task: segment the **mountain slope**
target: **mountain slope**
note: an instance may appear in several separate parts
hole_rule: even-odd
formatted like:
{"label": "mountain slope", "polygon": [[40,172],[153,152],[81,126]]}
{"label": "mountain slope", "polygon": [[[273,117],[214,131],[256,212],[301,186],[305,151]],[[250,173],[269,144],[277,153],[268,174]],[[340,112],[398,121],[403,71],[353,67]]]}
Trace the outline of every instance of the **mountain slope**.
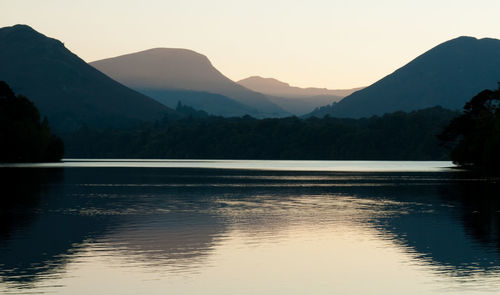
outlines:
{"label": "mountain slope", "polygon": [[266,96],[248,89],[232,81],[219,72],[210,62],[207,57],[190,50],[166,48],[156,48],[139,52],[101,60],[90,63],[91,65],[127,86],[142,92],[153,92],[158,93],[162,90],[185,90],[207,92],[223,95],[259,112],[260,116],[282,116],[288,113],[270,101]]}
{"label": "mountain slope", "polygon": [[500,79],[500,40],[492,39],[478,39],[470,37],[460,37],[441,44],[426,52],[398,70],[366,88],[354,93],[335,104],[317,110],[310,115],[323,116],[327,114],[338,117],[351,117],[355,118],[364,117],[402,110],[407,111],[421,109],[438,105],[450,109],[461,109],[468,100],[482,90],[496,88],[497,83]]}
{"label": "mountain slope", "polygon": [[89,65],[72,53],[59,41],[45,36],[25,25],[17,25],[0,29],[0,80],[6,81],[16,92],[24,95],[34,102],[43,115],[47,116],[54,129],[58,131],[71,131],[84,125],[103,127],[123,127],[132,125],[142,121],[150,121],[161,118],[165,115],[175,113],[171,109],[139,93],[128,88],[113,80]]}
{"label": "mountain slope", "polygon": [[159,90],[153,89],[137,89],[142,93],[169,107],[174,108],[177,106],[178,102],[196,109],[205,111],[209,114],[227,117],[250,115],[259,116],[260,113],[256,110],[237,101],[222,95],[207,92],[184,90],[175,90],[163,89]]}
{"label": "mountain slope", "polygon": [[287,83],[282,82],[273,78],[264,78],[257,76],[253,76],[239,81],[237,83],[251,90],[262,93],[269,97],[270,100],[287,111],[297,115],[303,115],[308,113],[319,107],[336,102],[348,95],[362,88],[334,90],[323,88],[302,88],[291,86]]}

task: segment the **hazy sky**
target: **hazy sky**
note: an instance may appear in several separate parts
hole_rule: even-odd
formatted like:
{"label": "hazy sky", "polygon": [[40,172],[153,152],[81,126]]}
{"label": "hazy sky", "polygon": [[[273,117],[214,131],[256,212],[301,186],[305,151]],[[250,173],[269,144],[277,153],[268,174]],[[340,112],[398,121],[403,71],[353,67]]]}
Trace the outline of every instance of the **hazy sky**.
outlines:
{"label": "hazy sky", "polygon": [[206,55],[221,72],[235,81],[253,75],[278,78],[294,85],[335,88],[345,88],[368,85],[390,73],[425,51],[442,42],[462,35],[500,38],[500,0],[453,1],[443,0],[341,0],[274,0],[180,0],[176,1],[162,0],[0,0],[0,27],[20,23],[27,24],[46,35],[62,40],[67,47],[87,62],[156,47],[188,48]]}

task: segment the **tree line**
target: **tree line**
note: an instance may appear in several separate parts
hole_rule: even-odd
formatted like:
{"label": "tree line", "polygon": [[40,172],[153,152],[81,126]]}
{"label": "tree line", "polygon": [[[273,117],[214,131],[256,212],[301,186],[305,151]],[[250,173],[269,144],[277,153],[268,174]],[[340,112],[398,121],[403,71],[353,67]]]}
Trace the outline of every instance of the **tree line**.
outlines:
{"label": "tree line", "polygon": [[83,127],[75,132],[63,134],[64,142],[51,132],[48,120],[41,117],[35,105],[22,95],[16,95],[5,82],[0,81],[0,162],[35,162],[60,161],[66,149],[66,157],[85,158],[139,158],[192,159],[275,159],[308,160],[451,160],[461,167],[491,173],[499,173],[500,164],[500,85],[498,90],[484,90],[471,99],[465,106],[463,112],[453,111],[438,107],[409,112],[399,112],[359,119],[335,118],[327,116],[320,118],[312,117],[305,119],[295,117],[268,119],[256,119],[250,116],[227,118],[212,116],[179,103],[176,109],[178,116],[166,117],[162,120],[126,129],[99,129]]}
{"label": "tree line", "polygon": [[191,115],[181,119],[167,119],[128,130],[111,129],[101,130],[82,128],[76,132],[64,136],[68,157],[95,158],[153,158],[188,159],[305,159],[366,160],[449,160],[447,149],[440,145],[437,136],[442,130],[459,112],[436,107],[407,113],[399,112],[364,119],[320,118],[313,117],[306,119],[294,117],[275,119],[256,119],[249,116],[229,118],[201,115],[184,106],[178,106]]}

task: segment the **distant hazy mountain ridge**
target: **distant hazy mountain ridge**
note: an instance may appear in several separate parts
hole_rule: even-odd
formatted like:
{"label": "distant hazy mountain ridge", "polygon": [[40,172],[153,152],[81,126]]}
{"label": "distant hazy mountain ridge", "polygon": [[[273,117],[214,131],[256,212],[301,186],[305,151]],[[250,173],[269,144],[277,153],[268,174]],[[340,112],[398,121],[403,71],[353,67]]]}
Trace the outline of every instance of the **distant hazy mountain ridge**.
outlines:
{"label": "distant hazy mountain ridge", "polygon": [[363,88],[363,87],[348,89],[339,89],[335,90],[324,88],[316,88],[312,87],[304,88],[296,87],[273,78],[265,78],[258,76],[253,76],[248,78],[240,80],[237,83],[244,86],[249,89],[265,94],[276,96],[289,97],[300,97],[323,96],[327,96],[344,97]]}
{"label": "distant hazy mountain ridge", "polygon": [[[165,100],[166,94],[162,94],[161,91],[184,90],[212,93],[222,95],[239,103],[241,107],[240,113],[244,112],[262,117],[287,115],[288,113],[272,102],[264,95],[250,90],[234,82],[226,77],[215,68],[205,56],[188,49],[156,48],[139,52],[92,62],[91,65],[120,82],[141,92],[151,94],[156,100]],[[190,105],[196,108],[198,105]],[[205,98],[210,101],[210,97]]]}
{"label": "distant hazy mountain ridge", "polygon": [[450,109],[461,109],[468,100],[483,89],[494,89],[500,79],[500,40],[487,38],[483,39],[478,39],[470,37],[460,37],[441,44],[424,53],[406,65],[375,83],[346,97],[336,104],[319,109],[310,114],[321,117],[327,114],[338,117],[351,117],[356,118],[382,114],[400,110],[405,111],[417,110],[438,105]]}
{"label": "distant hazy mountain ridge", "polygon": [[237,83],[250,89],[267,95],[271,101],[288,111],[297,115],[303,115],[308,113],[319,107],[339,101],[344,97],[362,88],[346,89],[334,90],[323,88],[303,88],[291,86],[287,83],[285,83],[273,78],[264,78],[257,76],[253,76],[239,81]]}

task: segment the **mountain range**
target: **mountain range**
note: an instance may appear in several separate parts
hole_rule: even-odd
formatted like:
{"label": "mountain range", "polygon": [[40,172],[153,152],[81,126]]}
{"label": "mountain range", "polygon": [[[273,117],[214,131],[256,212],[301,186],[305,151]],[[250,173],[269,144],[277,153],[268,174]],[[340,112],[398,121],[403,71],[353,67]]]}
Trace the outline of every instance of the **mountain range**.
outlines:
{"label": "mountain range", "polygon": [[273,78],[265,78],[258,76],[253,76],[248,78],[240,80],[237,83],[251,90],[265,94],[273,102],[287,111],[296,115],[303,115],[312,111],[316,108],[341,100],[344,97],[362,88],[332,90],[324,88],[302,88],[291,86],[287,83],[278,80]]}
{"label": "mountain range", "polygon": [[[234,82],[225,76],[214,67],[206,56],[187,49],[165,48],[157,48],[92,62],[90,64],[107,75],[125,85],[149,96],[167,105],[175,105],[180,99],[179,91],[189,91],[189,99],[182,101],[182,103],[216,114],[237,116],[247,114],[259,117],[282,117],[290,114],[268,99],[265,95],[248,89]],[[210,105],[211,109],[207,109],[206,105]],[[228,112],[228,108],[232,108],[232,112]]]}
{"label": "mountain range", "polygon": [[347,117],[354,118],[367,117],[397,111],[411,111],[439,105],[452,110],[463,108],[465,102],[484,89],[496,89],[497,83],[500,79],[500,40],[487,38],[483,39],[478,39],[471,37],[460,37],[443,43],[427,51],[396,71],[373,84],[346,97],[337,103],[316,110],[309,115],[321,117],[327,114],[334,117]]}
{"label": "mountain range", "polygon": [[25,25],[0,28],[0,80],[7,82],[15,92],[27,96],[49,120],[56,131],[72,131],[84,126],[105,128],[125,127],[169,117],[185,116],[171,109],[180,101],[186,106],[212,114],[224,116],[242,116],[247,114],[259,118],[301,115],[315,108],[308,116],[321,117],[325,115],[353,118],[367,117],[398,111],[410,111],[439,106],[453,110],[461,109],[466,101],[483,89],[494,89],[500,79],[500,39],[460,37],[443,43],[429,50],[394,72],[366,88],[335,90],[316,88],[298,88],[272,78],[251,77],[235,82],[225,76],[213,66],[206,56],[187,49],[157,48],[97,61],[90,65],[68,50],[61,41],[47,37]]}
{"label": "mountain range", "polygon": [[348,89],[338,89],[334,90],[325,88],[316,88],[312,87],[304,88],[296,87],[273,78],[265,78],[258,76],[253,76],[237,81],[237,83],[247,88],[264,94],[281,97],[295,98],[306,97],[324,96],[339,97],[345,97],[363,88],[363,87]]}
{"label": "mountain range", "polygon": [[161,104],[146,96],[124,86],[95,69],[67,49],[62,42],[45,36],[25,25],[17,25],[0,29],[0,79],[8,83],[15,92],[26,96],[33,101],[42,114],[48,117],[52,127],[57,131],[69,131],[77,129],[83,126],[96,127],[124,127],[133,125],[143,121],[151,121],[175,114],[173,110]]}

